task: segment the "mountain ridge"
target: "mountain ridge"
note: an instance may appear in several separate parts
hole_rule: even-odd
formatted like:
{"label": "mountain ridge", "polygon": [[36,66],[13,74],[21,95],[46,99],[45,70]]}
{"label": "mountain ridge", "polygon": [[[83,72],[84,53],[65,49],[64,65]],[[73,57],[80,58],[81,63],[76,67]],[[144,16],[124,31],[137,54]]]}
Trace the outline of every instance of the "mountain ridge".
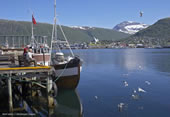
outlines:
{"label": "mountain ridge", "polygon": [[168,44],[170,41],[170,17],[166,18],[164,18],[159,20],[152,25],[145,29],[144,29],[129,37],[124,40],[125,41],[129,43],[143,43],[143,44],[151,42],[154,44],[157,44],[159,41],[159,44],[164,45]]}
{"label": "mountain ridge", "polygon": [[[69,37],[69,42],[75,43],[76,42],[88,42],[92,41],[94,37],[98,38],[100,41],[103,40],[113,40],[113,41],[128,37],[130,35],[116,31],[114,31],[111,29],[102,28],[94,27],[83,26],[80,28],[88,27],[87,30],[76,28],[72,28],[68,26],[63,26],[62,24],[62,27],[67,37]],[[0,35],[31,35],[31,22],[27,21],[20,21],[10,20],[0,19]],[[34,34],[36,35],[51,36],[52,30],[52,24],[37,22],[37,23],[34,27]],[[60,31],[58,26],[57,25],[58,29],[58,36],[60,40],[64,40],[64,38],[62,35],[61,31]]]}

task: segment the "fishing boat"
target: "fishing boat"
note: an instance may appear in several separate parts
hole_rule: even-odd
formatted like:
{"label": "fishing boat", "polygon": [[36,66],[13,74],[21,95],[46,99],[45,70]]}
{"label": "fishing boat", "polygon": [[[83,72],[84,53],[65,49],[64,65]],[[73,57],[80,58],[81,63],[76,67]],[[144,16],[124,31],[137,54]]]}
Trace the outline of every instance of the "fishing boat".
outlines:
{"label": "fishing boat", "polygon": [[60,29],[62,33],[66,43],[67,43],[69,49],[70,55],[70,56],[65,57],[64,53],[61,50],[59,44],[60,46],[61,39],[60,41],[57,37],[57,29],[56,20],[57,22],[56,15],[56,0],[53,1],[55,2],[54,9],[54,21],[52,34],[51,45],[51,53],[50,60],[51,60],[50,64],[53,69],[53,77],[52,77],[54,82],[56,83],[58,88],[67,89],[75,89],[77,86],[79,82],[80,78],[80,73],[82,64],[82,60],[77,56],[75,56],[66,37],[64,32],[60,24],[58,24],[59,28]]}
{"label": "fishing boat", "polygon": [[60,48],[60,44],[62,41],[57,38],[57,29],[56,20],[57,22],[56,13],[56,0],[53,1],[55,2],[54,9],[54,22],[53,26],[51,43],[51,47],[50,47],[45,43],[39,43],[35,40],[34,35],[33,28],[36,23],[35,19],[34,18],[32,14],[32,37],[30,45],[27,46],[30,47],[33,49],[33,58],[36,60],[37,64],[45,65],[47,66],[51,66],[53,70],[51,71],[53,72],[52,76],[53,82],[55,82],[56,83],[58,88],[61,89],[75,89],[78,85],[80,78],[80,73],[82,64],[82,60],[77,56],[75,56],[66,37],[61,25],[58,24],[59,28],[61,31],[65,40],[64,42],[67,44],[70,54],[69,56],[65,57],[64,53],[62,52]]}

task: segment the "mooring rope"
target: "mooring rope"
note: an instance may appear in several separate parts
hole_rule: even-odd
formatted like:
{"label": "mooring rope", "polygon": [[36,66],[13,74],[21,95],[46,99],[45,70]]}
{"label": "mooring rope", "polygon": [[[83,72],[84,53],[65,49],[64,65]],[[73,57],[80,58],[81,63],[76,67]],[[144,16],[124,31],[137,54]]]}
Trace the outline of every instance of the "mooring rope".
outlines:
{"label": "mooring rope", "polygon": [[60,75],[58,75],[56,79],[54,81],[55,83],[58,79],[59,81],[59,79],[63,74],[67,67],[68,63],[67,63],[64,68],[62,72],[61,71]]}

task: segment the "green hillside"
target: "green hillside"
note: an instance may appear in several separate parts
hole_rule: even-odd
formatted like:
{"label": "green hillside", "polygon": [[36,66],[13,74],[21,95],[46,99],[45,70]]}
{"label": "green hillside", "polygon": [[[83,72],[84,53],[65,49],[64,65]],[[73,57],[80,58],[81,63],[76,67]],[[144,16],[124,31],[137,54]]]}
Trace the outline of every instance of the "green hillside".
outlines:
{"label": "green hillside", "polygon": [[[118,32],[111,29],[98,28],[94,28],[84,27],[86,29],[75,28],[64,26],[62,26],[63,29],[69,41],[70,42],[74,43],[75,42],[89,42],[93,40],[93,37],[95,37],[99,39],[100,40],[120,40],[120,39],[128,37],[129,35],[124,33]],[[21,21],[20,21],[1,20],[0,21],[0,36],[3,35],[31,35],[31,22]],[[34,27],[34,35],[47,36],[49,37],[49,39],[51,38],[52,26],[51,24],[43,23],[37,23]],[[58,30],[58,38],[61,40],[65,39],[64,38],[62,35],[60,30]]]}
{"label": "green hillside", "polygon": [[150,41],[148,40],[153,41],[151,42],[155,44],[159,42],[162,44],[165,44],[170,41],[170,18],[165,18],[163,19],[162,19],[158,21],[154,24],[143,30],[142,30],[131,36],[125,41],[129,41],[127,42],[131,43],[129,42],[140,43],[138,42],[142,43],[146,43]]}

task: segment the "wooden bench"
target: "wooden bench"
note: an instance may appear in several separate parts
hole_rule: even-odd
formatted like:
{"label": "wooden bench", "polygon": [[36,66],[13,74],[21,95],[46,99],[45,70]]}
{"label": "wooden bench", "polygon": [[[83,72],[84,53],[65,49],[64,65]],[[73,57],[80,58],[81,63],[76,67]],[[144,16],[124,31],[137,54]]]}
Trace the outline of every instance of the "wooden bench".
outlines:
{"label": "wooden bench", "polygon": [[24,66],[25,61],[25,57],[23,55],[19,55],[18,58],[19,67],[20,66]]}
{"label": "wooden bench", "polygon": [[25,57],[26,56],[20,55],[18,57],[19,66],[29,66],[33,65],[36,66],[36,63],[32,61],[28,61]]}
{"label": "wooden bench", "polygon": [[4,64],[8,65],[11,64],[15,64],[15,56],[13,54],[10,54],[6,55],[0,55],[0,64],[3,65],[1,64],[5,65]]}

